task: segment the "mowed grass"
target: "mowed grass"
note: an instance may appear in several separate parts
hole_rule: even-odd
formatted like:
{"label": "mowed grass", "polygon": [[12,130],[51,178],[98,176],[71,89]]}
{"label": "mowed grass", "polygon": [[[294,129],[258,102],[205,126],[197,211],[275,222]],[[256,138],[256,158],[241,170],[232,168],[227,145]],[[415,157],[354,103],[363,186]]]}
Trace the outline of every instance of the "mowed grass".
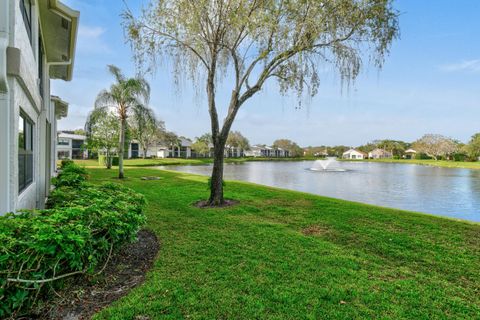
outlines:
{"label": "mowed grass", "polygon": [[[226,182],[226,197],[241,201],[237,206],[221,209],[198,209],[192,205],[197,201],[208,197],[207,177],[174,172],[140,168],[128,168],[126,172],[127,180],[120,182],[145,195],[148,200],[146,211],[148,219],[147,227],[159,236],[161,246],[157,259],[145,282],[127,295],[96,315],[93,319],[447,319],[480,319],[480,225],[414,213],[349,202],[240,182]],[[115,180],[116,170],[89,169],[93,183]],[[160,180],[142,181],[141,176],[160,176]]]}
{"label": "mowed grass", "polygon": [[[176,165],[199,165],[211,163],[211,159],[194,159],[174,158],[170,158],[146,159],[124,159],[124,167],[140,167],[153,166]],[[85,167],[90,168],[103,168],[104,166],[99,164],[98,159],[88,159],[86,160],[73,160],[78,164]],[[114,166],[113,168],[118,168],[118,166]]]}
{"label": "mowed grass", "polygon": [[[370,159],[366,160],[352,160],[355,161],[364,161],[375,162],[392,163],[411,164],[432,166],[439,167],[452,168],[456,168],[475,169],[480,170],[480,161],[473,162],[459,161],[434,160],[424,159]],[[349,160],[341,160],[344,161],[351,161]]]}
{"label": "mowed grass", "polygon": [[[136,159],[124,159],[124,167],[150,167],[157,166],[180,165],[204,165],[213,163],[213,158],[150,158],[144,159],[138,158]],[[316,160],[313,158],[304,157],[294,158],[270,158],[256,157],[258,158],[250,157],[245,157],[241,158],[225,158],[224,163],[239,163],[249,161],[295,161]],[[78,164],[90,168],[101,168],[105,166],[100,165],[97,159],[88,159],[86,160],[73,160]],[[62,162],[58,161],[58,165]],[[118,168],[116,165],[114,168]]]}

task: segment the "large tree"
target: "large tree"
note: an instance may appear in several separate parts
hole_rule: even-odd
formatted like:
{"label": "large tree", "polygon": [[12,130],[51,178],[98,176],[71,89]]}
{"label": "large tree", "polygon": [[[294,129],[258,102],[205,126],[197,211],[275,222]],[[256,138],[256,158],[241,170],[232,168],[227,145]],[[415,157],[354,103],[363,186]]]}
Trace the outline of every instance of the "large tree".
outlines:
{"label": "large tree", "polygon": [[242,151],[249,150],[250,148],[249,140],[238,131],[234,131],[230,132],[227,139],[226,144],[229,148],[236,148],[242,150]]}
{"label": "large tree", "polygon": [[[392,0],[171,0],[151,0],[150,5],[137,17],[127,9],[124,13],[124,22],[127,38],[131,42],[136,60],[139,64],[153,70],[159,57],[173,59],[175,76],[188,75],[198,85],[205,86],[211,123],[211,130],[214,148],[214,163],[211,180],[210,205],[220,205],[224,202],[223,191],[223,171],[224,149],[231,126],[241,106],[264,87],[268,79],[275,78],[279,81],[280,93],[286,93],[291,89],[301,97],[304,91],[313,96],[317,93],[320,77],[318,72],[328,64],[337,70],[343,83],[355,80],[365,59],[379,67],[398,33],[398,14],[392,7]],[[225,104],[226,116],[221,125],[216,100],[217,84],[221,80],[225,86],[230,85],[231,95]],[[233,73],[233,78],[224,76]]]}
{"label": "large tree", "polygon": [[147,107],[143,107],[141,108],[136,108],[133,110],[133,114],[129,122],[130,130],[132,138],[137,140],[143,152],[143,158],[146,157],[148,148],[160,142],[164,132],[165,132],[165,126],[163,121],[158,120],[154,112],[151,108]]}
{"label": "large tree", "polygon": [[204,156],[209,156],[212,143],[212,139],[211,134],[207,133],[206,133],[199,137],[196,137],[195,141],[192,145],[193,150],[199,155],[200,154]]}
{"label": "large tree", "polygon": [[439,134],[426,134],[421,138],[413,143],[414,148],[418,151],[427,155],[435,159],[436,161],[440,157],[446,157],[454,153],[458,150],[458,143],[452,139]]}
{"label": "large tree", "polygon": [[150,87],[147,81],[143,77],[127,78],[117,66],[108,65],[109,72],[115,77],[115,82],[110,86],[109,90],[102,90],[98,95],[95,102],[95,109],[114,110],[120,125],[120,130],[118,147],[119,165],[119,178],[123,180],[124,176],[123,162],[125,143],[125,138],[127,127],[127,122],[132,113],[146,108],[150,97]]}
{"label": "large tree", "polygon": [[298,157],[303,156],[303,149],[296,143],[288,139],[277,139],[279,140],[275,140],[272,146],[275,148],[280,148],[288,151],[289,152],[289,156],[294,157]]}
{"label": "large tree", "polygon": [[471,139],[466,147],[467,152],[469,157],[474,158],[475,160],[479,159],[480,155],[480,133],[475,133],[471,138]]}

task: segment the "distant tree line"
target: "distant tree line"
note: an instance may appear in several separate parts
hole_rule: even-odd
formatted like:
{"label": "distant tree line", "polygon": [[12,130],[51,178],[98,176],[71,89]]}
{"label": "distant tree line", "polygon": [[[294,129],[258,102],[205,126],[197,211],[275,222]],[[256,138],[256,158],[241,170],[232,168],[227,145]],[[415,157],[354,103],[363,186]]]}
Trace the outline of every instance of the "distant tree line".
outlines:
{"label": "distant tree line", "polygon": [[[476,133],[471,138],[469,142],[465,144],[457,140],[438,134],[426,134],[414,142],[408,142],[389,139],[376,140],[354,148],[365,153],[368,153],[376,149],[381,149],[389,152],[393,158],[401,158],[405,156],[405,152],[409,149],[413,149],[417,152],[415,157],[423,159],[466,161],[476,161],[480,160],[480,133]],[[352,147],[342,145],[336,146],[323,146],[309,146],[304,149],[304,155],[316,157],[332,156],[341,157],[344,152]]]}

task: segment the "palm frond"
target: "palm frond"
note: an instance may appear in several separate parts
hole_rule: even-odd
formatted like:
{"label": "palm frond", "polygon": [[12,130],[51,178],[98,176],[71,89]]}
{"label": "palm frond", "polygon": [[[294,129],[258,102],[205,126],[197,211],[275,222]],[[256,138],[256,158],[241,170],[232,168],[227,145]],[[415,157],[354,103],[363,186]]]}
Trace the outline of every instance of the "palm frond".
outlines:
{"label": "palm frond", "polygon": [[114,96],[113,96],[111,92],[106,90],[101,90],[103,91],[100,91],[96,98],[94,105],[94,109],[104,108],[112,106],[115,102]]}
{"label": "palm frond", "polygon": [[109,71],[115,78],[118,83],[121,83],[125,81],[125,77],[120,70],[121,69],[114,65],[108,65],[108,69]]}

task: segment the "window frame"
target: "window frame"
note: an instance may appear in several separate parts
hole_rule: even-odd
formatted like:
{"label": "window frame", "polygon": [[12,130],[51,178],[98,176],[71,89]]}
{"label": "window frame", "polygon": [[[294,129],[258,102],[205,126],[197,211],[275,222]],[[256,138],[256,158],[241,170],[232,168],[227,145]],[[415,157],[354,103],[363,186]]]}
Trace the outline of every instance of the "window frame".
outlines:
{"label": "window frame", "polygon": [[[22,13],[23,18],[25,27],[31,44],[32,42],[32,36],[33,32],[32,25],[33,27],[32,18],[32,12],[33,14],[32,6],[33,8],[32,0],[21,0],[19,1],[20,5],[20,9]],[[24,2],[27,1],[29,6],[28,9]]]}
{"label": "window frame", "polygon": [[70,146],[70,139],[66,138],[59,137],[57,140],[57,145],[60,146]]}
{"label": "window frame", "polygon": [[[35,125],[33,121],[22,111],[20,111],[19,118],[19,126],[22,118],[23,129],[19,127],[18,132],[18,193],[20,194],[32,184],[34,180],[34,135]],[[20,139],[20,132],[23,131],[23,140]]]}
{"label": "window frame", "polygon": [[[39,85],[39,89],[41,97],[44,98],[44,86],[45,88],[44,79],[44,66],[43,61],[44,63],[45,52],[43,46],[43,40],[41,35],[39,35],[38,40],[38,69]],[[39,25],[39,29],[40,31],[40,27]]]}

